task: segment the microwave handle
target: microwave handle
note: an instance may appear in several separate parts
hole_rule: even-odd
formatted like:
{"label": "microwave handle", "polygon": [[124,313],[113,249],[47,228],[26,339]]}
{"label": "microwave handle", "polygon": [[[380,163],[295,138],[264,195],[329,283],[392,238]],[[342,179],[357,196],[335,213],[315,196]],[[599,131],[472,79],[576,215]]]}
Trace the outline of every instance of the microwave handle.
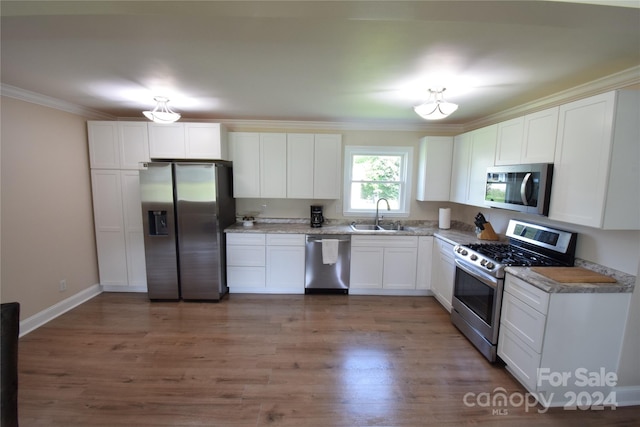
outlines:
{"label": "microwave handle", "polygon": [[529,185],[531,178],[531,174],[530,172],[525,175],[521,185],[520,192],[521,198],[524,206],[528,206],[529,205],[529,201],[527,195],[527,189]]}

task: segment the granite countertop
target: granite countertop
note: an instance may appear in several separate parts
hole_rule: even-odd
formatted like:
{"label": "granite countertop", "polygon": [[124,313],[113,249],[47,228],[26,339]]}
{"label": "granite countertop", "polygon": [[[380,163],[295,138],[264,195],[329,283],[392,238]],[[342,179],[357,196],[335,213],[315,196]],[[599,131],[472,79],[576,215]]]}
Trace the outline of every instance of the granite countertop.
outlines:
{"label": "granite countertop", "polygon": [[580,259],[576,259],[575,266],[585,268],[612,277],[618,281],[614,283],[561,283],[535,272],[528,267],[506,267],[506,272],[525,281],[530,284],[548,293],[632,293],[635,285],[636,277],[631,275]]}
{"label": "granite countertop", "polygon": [[346,221],[329,221],[321,227],[315,229],[309,225],[309,221],[299,220],[278,220],[255,221],[252,226],[244,226],[241,221],[225,229],[225,233],[262,233],[285,234],[319,234],[329,235],[342,234],[359,235],[412,236],[435,236],[443,239],[453,244],[465,243],[466,244],[479,242],[474,231],[464,224],[452,224],[458,228],[442,229],[437,228],[437,221],[409,222],[400,230],[391,232],[387,231],[354,231]]}

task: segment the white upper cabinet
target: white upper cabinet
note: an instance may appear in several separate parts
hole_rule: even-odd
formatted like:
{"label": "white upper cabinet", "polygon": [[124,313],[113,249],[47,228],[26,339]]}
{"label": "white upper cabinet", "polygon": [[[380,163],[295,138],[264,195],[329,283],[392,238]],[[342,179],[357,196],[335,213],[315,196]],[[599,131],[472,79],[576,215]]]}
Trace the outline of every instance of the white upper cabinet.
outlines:
{"label": "white upper cabinet", "polygon": [[451,175],[450,201],[458,203],[466,203],[468,190],[469,173],[470,163],[470,157],[472,138],[471,131],[463,134],[459,135],[454,138],[454,142],[452,158]]}
{"label": "white upper cabinet", "polygon": [[148,132],[147,124],[144,122],[118,122],[119,134],[119,141],[120,147],[119,151],[120,157],[120,169],[134,169],[136,170],[140,168],[140,163],[149,161],[150,157],[149,155]]}
{"label": "white upper cabinet", "polygon": [[418,177],[416,199],[420,201],[448,201],[450,196],[453,149],[453,137],[423,137],[419,143],[419,160]]}
{"label": "white upper cabinet", "polygon": [[88,135],[90,159],[90,168],[95,169],[139,169],[139,163],[149,161],[147,125],[145,122],[90,121],[88,121]]}
{"label": "white upper cabinet", "polygon": [[521,160],[521,153],[523,141],[524,129],[524,116],[499,123],[497,129],[497,141],[495,161],[495,165],[512,165],[519,164]]}
{"label": "white upper cabinet", "polygon": [[621,229],[635,230],[640,229],[640,172],[638,167],[640,156],[640,129],[638,125],[640,114],[640,90],[631,90],[605,93],[564,105],[560,108],[549,216],[550,219],[604,229]]}
{"label": "white upper cabinet", "polygon": [[559,107],[554,107],[542,111],[531,114],[525,116],[524,125],[524,137],[521,152],[520,163],[524,164],[541,163],[552,163],[554,162],[559,112]]}
{"label": "white upper cabinet", "polygon": [[286,134],[282,133],[260,133],[260,197],[269,198],[286,198],[287,190],[287,166],[286,162],[287,156],[287,141]]}
{"label": "white upper cabinet", "polygon": [[315,138],[314,134],[307,134],[291,133],[287,135],[287,198],[293,198],[312,199],[314,195],[314,156]]}
{"label": "white upper cabinet", "polygon": [[341,162],[342,156],[342,136],[339,134],[315,134],[314,157],[314,171],[313,194],[313,199],[339,199],[340,195],[342,172]]}
{"label": "white upper cabinet", "polygon": [[234,196],[249,198],[292,198],[315,199],[336,199],[340,198],[341,178],[341,159],[342,153],[341,134],[303,134],[230,132],[229,137],[234,167]]}
{"label": "white upper cabinet", "polygon": [[497,135],[497,125],[491,125],[471,132],[472,136],[472,143],[471,143],[468,191],[466,204],[478,206],[485,206],[485,199],[487,168],[494,165],[495,154]]}
{"label": "white upper cabinet", "polygon": [[495,159],[495,165],[507,165],[541,163],[553,163],[554,158],[559,107],[554,107],[545,110],[499,123],[497,129],[497,143]]}
{"label": "white upper cabinet", "polygon": [[227,141],[227,133],[225,127],[218,123],[176,123],[167,124],[148,123],[149,141],[149,154],[152,159],[187,159],[228,160]]}
{"label": "white upper cabinet", "polygon": [[458,203],[480,206],[484,206],[484,199],[486,183],[486,174],[487,168],[494,165],[497,134],[497,125],[491,125],[454,137],[454,143],[451,176],[451,182],[450,201]]}
{"label": "white upper cabinet", "polygon": [[233,164],[233,177],[234,197],[241,198],[260,198],[260,134],[247,132],[230,132],[229,138],[231,153]]}

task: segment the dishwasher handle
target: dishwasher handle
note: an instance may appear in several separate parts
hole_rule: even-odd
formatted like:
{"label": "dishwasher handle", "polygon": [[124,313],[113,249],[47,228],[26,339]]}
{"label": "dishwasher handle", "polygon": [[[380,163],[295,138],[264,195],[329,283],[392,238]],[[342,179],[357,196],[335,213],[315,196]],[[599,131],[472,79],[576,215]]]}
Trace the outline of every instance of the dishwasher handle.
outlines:
{"label": "dishwasher handle", "polygon": [[[324,239],[321,237],[311,236],[307,236],[306,238],[306,242],[309,243],[321,243]],[[350,239],[337,239],[339,243],[346,243],[350,242]],[[326,239],[329,240],[337,240],[335,239]]]}

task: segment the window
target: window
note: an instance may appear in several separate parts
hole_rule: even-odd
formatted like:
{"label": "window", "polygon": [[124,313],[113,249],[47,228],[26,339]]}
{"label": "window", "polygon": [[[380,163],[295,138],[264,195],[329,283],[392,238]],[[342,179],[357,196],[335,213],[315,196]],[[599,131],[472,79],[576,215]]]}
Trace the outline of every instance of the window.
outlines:
{"label": "window", "polygon": [[387,216],[408,216],[409,212],[411,188],[411,171],[413,147],[381,147],[345,146],[345,165],[344,202],[343,211],[344,215],[355,215],[375,212],[377,202],[381,197],[388,200],[391,211],[387,211],[385,202],[381,203],[380,210]]}

